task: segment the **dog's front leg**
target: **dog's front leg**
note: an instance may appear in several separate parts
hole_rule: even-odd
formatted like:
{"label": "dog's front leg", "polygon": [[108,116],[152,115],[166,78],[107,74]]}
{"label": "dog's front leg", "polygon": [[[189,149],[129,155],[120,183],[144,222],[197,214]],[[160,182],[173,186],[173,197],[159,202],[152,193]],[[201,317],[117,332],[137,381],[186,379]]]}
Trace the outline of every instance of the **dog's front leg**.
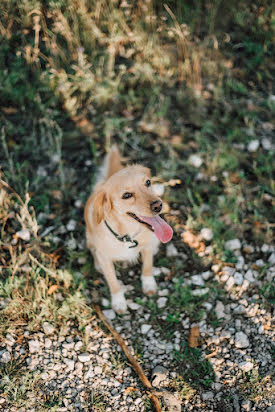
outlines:
{"label": "dog's front leg", "polygon": [[102,272],[106,280],[110,290],[112,302],[112,307],[117,313],[121,314],[127,312],[127,305],[125,297],[123,292],[117,279],[113,262],[106,257],[102,256],[100,253],[96,253],[96,259],[100,266]]}
{"label": "dog's front leg", "polygon": [[142,286],[143,292],[147,295],[151,296],[157,292],[157,285],[155,280],[152,274],[153,262],[153,257],[152,248],[148,247],[149,248],[143,249],[141,251],[142,260],[143,264],[142,269],[142,274],[141,278],[142,282]]}

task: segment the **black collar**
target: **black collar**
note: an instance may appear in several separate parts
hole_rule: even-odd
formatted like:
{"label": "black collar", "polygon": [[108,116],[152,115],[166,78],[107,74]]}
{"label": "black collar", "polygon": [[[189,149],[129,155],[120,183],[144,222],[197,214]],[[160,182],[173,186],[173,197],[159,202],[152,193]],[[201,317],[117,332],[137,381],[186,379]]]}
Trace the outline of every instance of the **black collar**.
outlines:
{"label": "black collar", "polygon": [[123,236],[118,235],[109,225],[104,219],[104,222],[106,226],[109,230],[116,238],[118,240],[122,242],[130,242],[134,244],[131,246],[129,246],[129,248],[133,248],[138,246],[138,241],[136,240],[132,240],[128,234],[127,234]]}

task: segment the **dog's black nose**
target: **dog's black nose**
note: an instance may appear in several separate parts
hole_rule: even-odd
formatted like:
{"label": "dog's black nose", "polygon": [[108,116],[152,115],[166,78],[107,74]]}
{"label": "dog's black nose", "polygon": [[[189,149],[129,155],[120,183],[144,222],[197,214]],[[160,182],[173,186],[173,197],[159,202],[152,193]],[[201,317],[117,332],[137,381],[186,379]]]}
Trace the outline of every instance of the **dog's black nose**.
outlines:
{"label": "dog's black nose", "polygon": [[156,213],[159,213],[161,211],[162,207],[162,202],[159,200],[155,200],[157,201],[152,202],[150,205],[151,210]]}

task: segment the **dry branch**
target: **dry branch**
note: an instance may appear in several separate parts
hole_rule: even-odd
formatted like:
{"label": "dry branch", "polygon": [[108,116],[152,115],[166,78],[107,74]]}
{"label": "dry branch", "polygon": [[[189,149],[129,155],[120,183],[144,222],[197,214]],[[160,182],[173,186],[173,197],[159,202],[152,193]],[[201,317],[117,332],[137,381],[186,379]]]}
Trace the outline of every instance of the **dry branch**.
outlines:
{"label": "dry branch", "polygon": [[130,362],[133,368],[137,374],[143,384],[148,391],[151,400],[155,411],[157,412],[161,412],[161,408],[158,399],[157,395],[161,395],[155,391],[150,382],[146,376],[143,370],[135,358],[130,352],[128,347],[120,335],[110,324],[107,319],[102,312],[98,304],[94,305],[95,310],[100,319],[111,333],[122,349],[125,355]]}

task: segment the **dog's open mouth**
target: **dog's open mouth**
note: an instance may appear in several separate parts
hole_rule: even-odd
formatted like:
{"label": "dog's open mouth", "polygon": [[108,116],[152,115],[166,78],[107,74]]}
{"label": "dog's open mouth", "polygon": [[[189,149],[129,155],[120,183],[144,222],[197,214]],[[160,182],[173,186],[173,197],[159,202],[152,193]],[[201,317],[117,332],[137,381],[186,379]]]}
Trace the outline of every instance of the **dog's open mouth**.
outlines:
{"label": "dog's open mouth", "polygon": [[157,215],[153,217],[137,216],[137,215],[131,212],[127,212],[127,214],[139,222],[147,226],[147,228],[154,232],[157,237],[162,243],[166,243],[171,240],[171,239],[173,235],[173,231],[171,227],[158,215]]}

